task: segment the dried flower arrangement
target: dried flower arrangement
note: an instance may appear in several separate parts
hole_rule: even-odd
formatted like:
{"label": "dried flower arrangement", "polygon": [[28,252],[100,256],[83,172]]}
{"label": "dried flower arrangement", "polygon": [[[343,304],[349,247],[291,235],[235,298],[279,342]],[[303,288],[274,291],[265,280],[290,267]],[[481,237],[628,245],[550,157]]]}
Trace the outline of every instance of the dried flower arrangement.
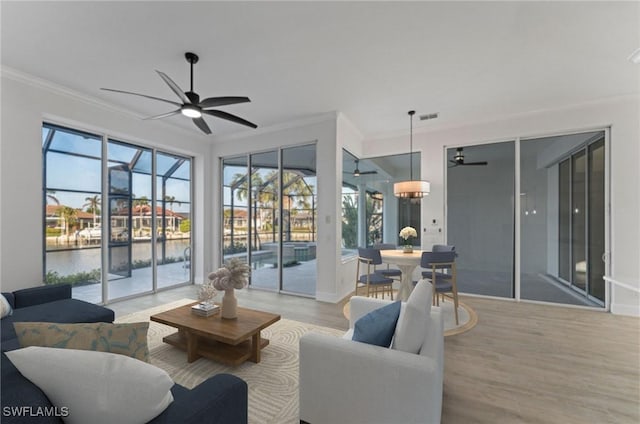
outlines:
{"label": "dried flower arrangement", "polygon": [[226,262],[224,266],[213,272],[208,275],[211,285],[217,290],[240,289],[244,288],[248,283],[248,279],[251,272],[251,269],[249,265],[237,258],[232,258]]}

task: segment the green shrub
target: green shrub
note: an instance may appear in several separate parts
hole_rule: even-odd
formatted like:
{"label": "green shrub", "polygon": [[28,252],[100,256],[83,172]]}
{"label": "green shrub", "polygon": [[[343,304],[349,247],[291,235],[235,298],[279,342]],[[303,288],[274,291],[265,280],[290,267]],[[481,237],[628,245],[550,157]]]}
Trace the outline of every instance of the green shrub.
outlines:
{"label": "green shrub", "polygon": [[51,228],[47,227],[46,230],[46,236],[49,237],[56,237],[61,235],[61,229],[57,228]]}
{"label": "green shrub", "polygon": [[230,254],[238,253],[242,253],[246,252],[248,246],[244,243],[237,242],[230,246],[228,246],[224,247],[223,252],[225,255]]}
{"label": "green shrub", "polygon": [[94,269],[87,272],[78,272],[78,273],[61,276],[57,271],[47,271],[45,278],[45,285],[70,284],[76,286],[100,283],[101,279],[101,274],[100,269]]}

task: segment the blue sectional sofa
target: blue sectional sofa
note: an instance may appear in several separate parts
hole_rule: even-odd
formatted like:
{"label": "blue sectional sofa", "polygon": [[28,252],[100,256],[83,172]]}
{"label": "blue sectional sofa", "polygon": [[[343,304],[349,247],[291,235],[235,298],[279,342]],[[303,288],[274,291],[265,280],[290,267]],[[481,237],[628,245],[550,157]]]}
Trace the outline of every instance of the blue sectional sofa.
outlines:
{"label": "blue sectional sofa", "polygon": [[[0,346],[1,350],[1,397],[0,422],[5,423],[63,423],[62,418],[42,416],[21,417],[11,413],[11,408],[30,407],[32,412],[36,413],[39,407],[52,407],[51,403],[42,391],[19,372],[4,353],[20,347],[13,326],[13,322],[48,322],[69,323],[92,322],[114,322],[114,312],[107,308],[71,298],[71,286],[66,285],[36,287],[3,294],[7,299],[13,309],[13,314],[1,320]],[[247,423],[248,401],[248,390],[246,382],[239,378],[228,374],[220,374],[210,378],[191,390],[176,384],[171,389],[174,400],[168,408],[151,422],[155,424],[184,423]]]}

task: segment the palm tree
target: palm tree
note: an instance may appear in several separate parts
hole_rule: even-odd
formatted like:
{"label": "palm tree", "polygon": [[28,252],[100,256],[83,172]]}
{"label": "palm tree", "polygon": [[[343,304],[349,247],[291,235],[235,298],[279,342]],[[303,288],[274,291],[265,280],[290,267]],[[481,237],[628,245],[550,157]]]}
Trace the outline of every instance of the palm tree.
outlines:
{"label": "palm tree", "polygon": [[175,200],[175,196],[164,195],[164,201],[170,205],[170,206],[169,210],[173,212],[172,209],[173,204],[176,203],[180,206],[182,202]]}
{"label": "palm tree", "polygon": [[63,206],[58,210],[58,214],[63,218],[65,229],[65,233],[68,240],[69,232],[69,226],[76,224],[77,210],[68,206]]}
{"label": "palm tree", "polygon": [[[177,203],[179,207],[182,203],[174,198],[176,197],[174,196],[165,195],[164,198],[164,202],[169,204],[169,209],[173,216],[173,212],[172,208],[174,203]],[[170,219],[174,227],[173,229],[175,232],[176,226],[175,217],[174,217]],[[163,215],[166,215],[164,208],[163,210]]]}
{"label": "palm tree", "polygon": [[55,195],[56,191],[54,190],[47,189],[46,192],[46,196],[47,200],[51,200],[53,202],[57,205],[60,205],[60,201],[58,199]]}
{"label": "palm tree", "polygon": [[98,213],[101,200],[99,195],[93,195],[95,196],[85,198],[86,203],[81,207],[87,207],[87,211],[89,211],[93,213],[93,227],[97,226],[96,225],[96,214]]}
{"label": "palm tree", "polygon": [[142,236],[143,218],[143,207],[149,205],[149,202],[147,197],[146,196],[142,196],[141,198],[133,200],[133,208],[138,207],[139,209],[140,221],[140,228],[139,235]]}

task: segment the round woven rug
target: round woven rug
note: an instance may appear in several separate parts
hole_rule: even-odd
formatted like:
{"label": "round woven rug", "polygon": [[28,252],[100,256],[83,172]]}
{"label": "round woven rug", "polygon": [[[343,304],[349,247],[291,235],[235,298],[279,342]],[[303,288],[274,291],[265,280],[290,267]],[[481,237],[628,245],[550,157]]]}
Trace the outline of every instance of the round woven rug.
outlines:
{"label": "round woven rug", "polygon": [[[453,299],[445,295],[445,301],[440,301],[440,306],[444,319],[444,336],[451,336],[460,334],[470,330],[477,324],[477,315],[473,309],[467,305],[459,301],[458,310],[459,325],[456,325],[455,320]],[[348,301],[343,308],[343,314],[348,320],[350,316],[350,304]],[[394,290],[394,299],[397,293]]]}

